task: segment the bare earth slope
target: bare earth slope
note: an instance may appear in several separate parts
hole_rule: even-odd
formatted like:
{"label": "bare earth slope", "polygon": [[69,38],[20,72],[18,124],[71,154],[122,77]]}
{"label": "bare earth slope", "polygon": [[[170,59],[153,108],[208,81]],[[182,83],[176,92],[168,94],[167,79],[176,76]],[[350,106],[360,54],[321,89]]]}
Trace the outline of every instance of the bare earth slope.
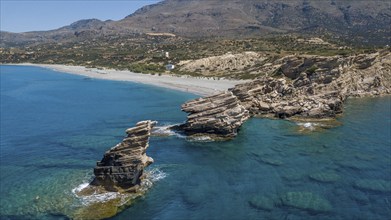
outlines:
{"label": "bare earth slope", "polygon": [[244,1],[230,0],[168,0],[152,6],[147,6],[115,24],[130,27],[142,31],[168,32],[188,36],[245,36],[263,34],[270,32],[284,32],[288,31],[305,32],[330,32],[339,35],[349,35],[356,34],[366,36],[373,34],[381,35],[385,37],[391,33],[389,29],[391,12],[390,2],[381,0],[369,1],[329,0],[277,0],[271,1],[261,0],[248,0]]}

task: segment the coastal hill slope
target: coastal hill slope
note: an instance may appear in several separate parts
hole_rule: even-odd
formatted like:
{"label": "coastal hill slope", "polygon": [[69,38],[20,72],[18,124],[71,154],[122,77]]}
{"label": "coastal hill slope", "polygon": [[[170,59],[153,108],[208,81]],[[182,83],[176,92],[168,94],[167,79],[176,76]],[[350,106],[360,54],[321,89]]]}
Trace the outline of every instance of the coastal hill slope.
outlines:
{"label": "coastal hill slope", "polygon": [[44,43],[63,42],[76,41],[88,38],[91,39],[112,34],[113,32],[109,33],[106,29],[113,22],[109,20],[107,21],[102,21],[98,19],[83,19],[75,22],[71,24],[54,30],[44,31],[37,31],[18,33],[5,32],[5,31],[0,32],[1,36],[0,47],[7,47],[22,46],[26,45]]}
{"label": "coastal hill slope", "polygon": [[[143,32],[151,31],[172,33],[184,36],[225,36],[236,37],[255,36],[270,33],[281,33],[292,32],[318,34],[330,34],[340,37],[369,37],[376,34],[379,38],[390,36],[391,12],[391,4],[387,1],[376,0],[372,1],[330,0],[276,0],[272,1],[264,0],[248,0],[244,1],[232,0],[168,0],[157,4],[144,7],[122,20],[113,25],[128,27]],[[375,39],[380,41],[387,39]]]}
{"label": "coastal hill slope", "polygon": [[35,32],[15,33],[1,32],[1,47],[51,42],[76,41],[83,39],[92,39],[102,37],[124,36],[150,32],[161,33],[169,33],[184,37],[200,38],[205,37],[217,37],[234,38],[257,37],[270,34],[287,33],[293,33],[313,35],[326,35],[338,39],[342,39],[372,45],[385,45],[390,42],[391,4],[387,1],[380,0],[366,1],[340,0],[288,0],[248,0],[244,1],[234,0],[166,0],[155,4],[143,7],[132,14],[119,21],[102,21],[95,19],[82,20],[56,30]]}

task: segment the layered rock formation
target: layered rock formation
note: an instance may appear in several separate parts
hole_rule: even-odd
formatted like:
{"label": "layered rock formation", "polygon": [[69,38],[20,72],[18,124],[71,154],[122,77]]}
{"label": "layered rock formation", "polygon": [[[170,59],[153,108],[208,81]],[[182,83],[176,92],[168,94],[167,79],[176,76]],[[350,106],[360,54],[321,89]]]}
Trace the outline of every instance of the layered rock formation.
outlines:
{"label": "layered rock formation", "polygon": [[94,170],[95,178],[90,185],[95,186],[103,186],[108,191],[129,191],[134,190],[135,186],[139,185],[143,175],[144,168],[153,163],[153,159],[146,155],[146,150],[149,145],[149,139],[151,131],[156,122],[150,121],[142,121],[137,123],[135,127],[126,130],[127,136],[123,141],[115,146],[105,153],[101,161],[96,163],[97,165]]}
{"label": "layered rock formation", "polygon": [[386,51],[378,53],[348,57],[290,56],[284,58],[278,61],[274,73],[273,77],[263,77],[248,83],[238,85],[229,90],[240,100],[241,104],[253,114],[272,114],[276,117],[283,118],[294,116],[306,118],[332,118],[343,111],[343,103],[346,98],[350,96],[373,96],[391,93],[391,54]]}
{"label": "layered rock formation", "polygon": [[337,114],[342,112],[342,104],[345,97],[341,95],[338,91],[322,92],[316,92],[313,86],[298,86],[294,83],[298,81],[289,82],[285,79],[277,79],[269,77],[256,80],[250,83],[242,84],[235,87],[231,90],[235,96],[237,96],[243,106],[250,111],[251,115],[266,114],[271,114],[276,117],[281,118],[287,118],[296,115],[308,118],[316,118],[335,117]]}
{"label": "layered rock formation", "polygon": [[280,118],[296,117],[306,119],[315,119],[334,118],[343,111],[343,103],[348,96],[375,96],[391,93],[391,53],[387,51],[381,51],[377,53],[347,57],[338,56],[326,57],[305,55],[301,56],[287,56],[273,63],[274,70],[270,73],[251,82],[238,85],[226,92],[218,95],[198,99],[186,103],[182,106],[182,110],[189,113],[187,122],[182,126],[187,133],[203,133],[227,136],[235,136],[237,130],[245,120],[249,118],[247,111],[252,115],[265,115]]}
{"label": "layered rock formation", "polygon": [[150,120],[138,122],[135,127],[126,130],[127,136],[122,142],[113,147],[105,153],[101,161],[97,161],[97,165],[94,169],[95,178],[88,186],[74,189],[75,195],[81,200],[83,205],[77,208],[70,217],[73,219],[104,219],[112,217],[125,208],[131,205],[135,199],[145,194],[147,190],[151,187],[153,183],[149,172],[144,172],[144,168],[153,163],[153,159],[146,155],[146,149],[148,148],[151,131],[156,122]]}
{"label": "layered rock formation", "polygon": [[235,136],[239,127],[241,126],[243,122],[249,118],[249,113],[240,103],[236,96],[235,96],[229,91],[215,95],[190,101],[182,105],[182,110],[191,114],[187,118],[187,122],[181,127],[188,135],[200,135],[209,134],[207,135],[215,134],[222,137],[226,137]]}

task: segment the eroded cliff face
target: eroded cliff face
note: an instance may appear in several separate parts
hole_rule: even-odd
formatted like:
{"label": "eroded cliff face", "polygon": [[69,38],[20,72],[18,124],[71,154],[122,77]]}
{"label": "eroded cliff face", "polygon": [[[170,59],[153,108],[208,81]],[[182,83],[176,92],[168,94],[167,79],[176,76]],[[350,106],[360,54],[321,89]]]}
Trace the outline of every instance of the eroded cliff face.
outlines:
{"label": "eroded cliff face", "polygon": [[[251,82],[238,85],[224,93],[187,102],[182,106],[182,110],[189,113],[188,119],[183,127],[188,134],[201,133],[221,135],[228,137],[232,137],[236,135],[238,129],[249,116],[260,115],[282,118],[294,117],[300,119],[317,119],[334,118],[343,111],[343,104],[347,97],[376,96],[391,93],[391,54],[388,50],[375,53],[346,57],[337,56],[333,57],[325,57],[305,55],[301,56],[288,56],[278,60],[272,64],[275,68],[270,73]],[[224,117],[216,113],[224,112]]]}
{"label": "eroded cliff face", "polygon": [[102,186],[108,191],[123,191],[136,190],[134,188],[138,185],[143,177],[144,168],[153,163],[153,159],[145,154],[149,144],[149,139],[152,129],[156,122],[152,121],[142,121],[137,123],[135,127],[126,130],[127,136],[123,141],[115,146],[105,153],[101,161],[97,162],[97,165],[94,169],[94,173],[95,177],[91,184],[94,186]]}

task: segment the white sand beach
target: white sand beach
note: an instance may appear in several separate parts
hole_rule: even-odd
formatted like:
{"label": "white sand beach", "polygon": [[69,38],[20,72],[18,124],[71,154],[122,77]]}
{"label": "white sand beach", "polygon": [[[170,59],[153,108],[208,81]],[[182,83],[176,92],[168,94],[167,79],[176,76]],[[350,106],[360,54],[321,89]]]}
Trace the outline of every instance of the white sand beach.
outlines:
{"label": "white sand beach", "polygon": [[13,65],[36,66],[47,68],[60,72],[80,75],[92,78],[109,80],[122,81],[128,81],[145,84],[177,90],[192,93],[203,96],[211,95],[225,90],[234,86],[234,85],[246,82],[247,81],[241,80],[213,79],[207,78],[199,78],[186,76],[156,75],[136,73],[128,71],[123,71],[108,69],[87,68],[82,66],[73,66],[53,64],[38,64],[25,63],[21,64],[11,64]]}

